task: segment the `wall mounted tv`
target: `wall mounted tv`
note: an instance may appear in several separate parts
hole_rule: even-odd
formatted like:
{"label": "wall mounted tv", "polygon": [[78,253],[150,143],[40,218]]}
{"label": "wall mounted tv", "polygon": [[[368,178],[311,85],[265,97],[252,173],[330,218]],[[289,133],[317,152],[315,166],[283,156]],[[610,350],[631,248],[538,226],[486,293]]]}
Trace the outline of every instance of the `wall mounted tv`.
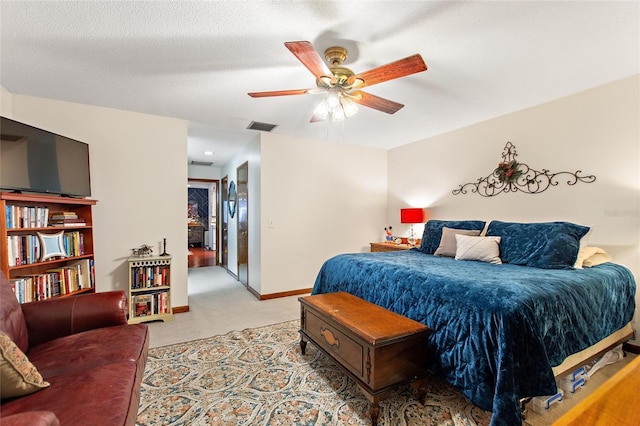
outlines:
{"label": "wall mounted tv", "polygon": [[87,197],[91,195],[89,162],[89,149],[88,144],[19,122],[2,117],[0,117],[0,189],[40,193],[58,194],[73,197]]}

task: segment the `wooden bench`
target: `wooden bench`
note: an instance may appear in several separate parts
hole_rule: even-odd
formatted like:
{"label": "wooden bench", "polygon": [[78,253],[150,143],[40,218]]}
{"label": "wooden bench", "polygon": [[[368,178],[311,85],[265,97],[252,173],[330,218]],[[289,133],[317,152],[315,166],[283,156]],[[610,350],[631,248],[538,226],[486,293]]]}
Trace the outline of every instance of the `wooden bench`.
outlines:
{"label": "wooden bench", "polygon": [[411,383],[417,388],[421,403],[425,403],[427,370],[426,368],[428,327],[422,324],[390,311],[345,292],[332,293],[300,297],[301,311],[300,345],[302,354],[305,354],[307,341],[311,342],[332,359],[356,382],[371,404],[369,412],[373,426],[376,426],[379,415],[379,402],[385,398],[400,385]]}

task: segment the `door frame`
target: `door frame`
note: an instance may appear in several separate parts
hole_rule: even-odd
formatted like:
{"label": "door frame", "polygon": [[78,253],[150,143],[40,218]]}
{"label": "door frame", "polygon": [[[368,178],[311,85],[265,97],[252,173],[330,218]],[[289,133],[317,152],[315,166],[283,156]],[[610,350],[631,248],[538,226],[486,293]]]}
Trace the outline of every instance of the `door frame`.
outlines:
{"label": "door frame", "polygon": [[[216,263],[218,263],[220,256],[219,252],[220,240],[220,206],[218,202],[220,198],[220,180],[216,179],[208,179],[188,178],[188,184],[192,183],[199,184],[207,184],[207,192],[209,207],[210,211],[212,207],[212,201],[209,195],[211,191],[211,187],[214,183],[216,187],[216,200],[214,200],[215,204],[215,214],[216,218],[215,223],[215,233],[213,237],[215,242],[216,254]],[[206,230],[210,232],[210,216],[207,219],[207,226]],[[209,244],[206,242],[205,246]]]}
{"label": "door frame", "polygon": [[220,198],[220,205],[222,212],[222,221],[220,231],[220,239],[219,243],[220,251],[220,260],[219,264],[228,271],[228,228],[229,224],[228,211],[228,191],[229,179],[227,174],[221,179],[220,188],[221,195]]}

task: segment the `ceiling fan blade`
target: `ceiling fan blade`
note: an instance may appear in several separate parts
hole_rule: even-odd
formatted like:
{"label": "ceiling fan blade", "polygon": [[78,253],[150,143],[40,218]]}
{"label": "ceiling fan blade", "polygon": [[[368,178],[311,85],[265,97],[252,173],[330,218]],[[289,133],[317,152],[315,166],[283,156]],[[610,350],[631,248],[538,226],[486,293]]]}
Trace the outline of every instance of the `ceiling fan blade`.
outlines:
{"label": "ceiling fan blade", "polygon": [[358,87],[365,87],[402,77],[427,70],[427,66],[419,53],[415,55],[390,63],[368,71],[361,73],[350,78],[350,83],[355,82],[357,78],[364,80],[364,84]]}
{"label": "ceiling fan blade", "polygon": [[295,95],[299,95],[307,93],[312,90],[317,90],[315,89],[295,89],[293,90],[270,91],[264,92],[252,92],[247,94],[250,96],[256,98],[263,97],[282,96]]}
{"label": "ceiling fan blade", "polygon": [[393,114],[405,106],[405,105],[386,99],[361,91],[356,91],[350,94],[350,98],[355,102],[361,105],[381,111],[389,114]]}
{"label": "ceiling fan blade", "polygon": [[285,42],[284,44],[317,79],[323,76],[332,77],[333,75],[321,57],[310,42],[306,41],[298,41],[294,42]]}

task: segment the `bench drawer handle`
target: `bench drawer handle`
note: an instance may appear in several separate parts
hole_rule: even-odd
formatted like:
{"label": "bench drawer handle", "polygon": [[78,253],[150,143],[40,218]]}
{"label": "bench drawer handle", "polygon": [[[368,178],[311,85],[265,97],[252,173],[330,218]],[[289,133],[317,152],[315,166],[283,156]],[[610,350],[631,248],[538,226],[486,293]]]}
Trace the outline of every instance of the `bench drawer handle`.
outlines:
{"label": "bench drawer handle", "polygon": [[334,334],[329,330],[322,327],[320,329],[321,334],[324,338],[327,343],[331,346],[335,346],[336,348],[340,348],[340,344],[339,339],[335,338]]}

